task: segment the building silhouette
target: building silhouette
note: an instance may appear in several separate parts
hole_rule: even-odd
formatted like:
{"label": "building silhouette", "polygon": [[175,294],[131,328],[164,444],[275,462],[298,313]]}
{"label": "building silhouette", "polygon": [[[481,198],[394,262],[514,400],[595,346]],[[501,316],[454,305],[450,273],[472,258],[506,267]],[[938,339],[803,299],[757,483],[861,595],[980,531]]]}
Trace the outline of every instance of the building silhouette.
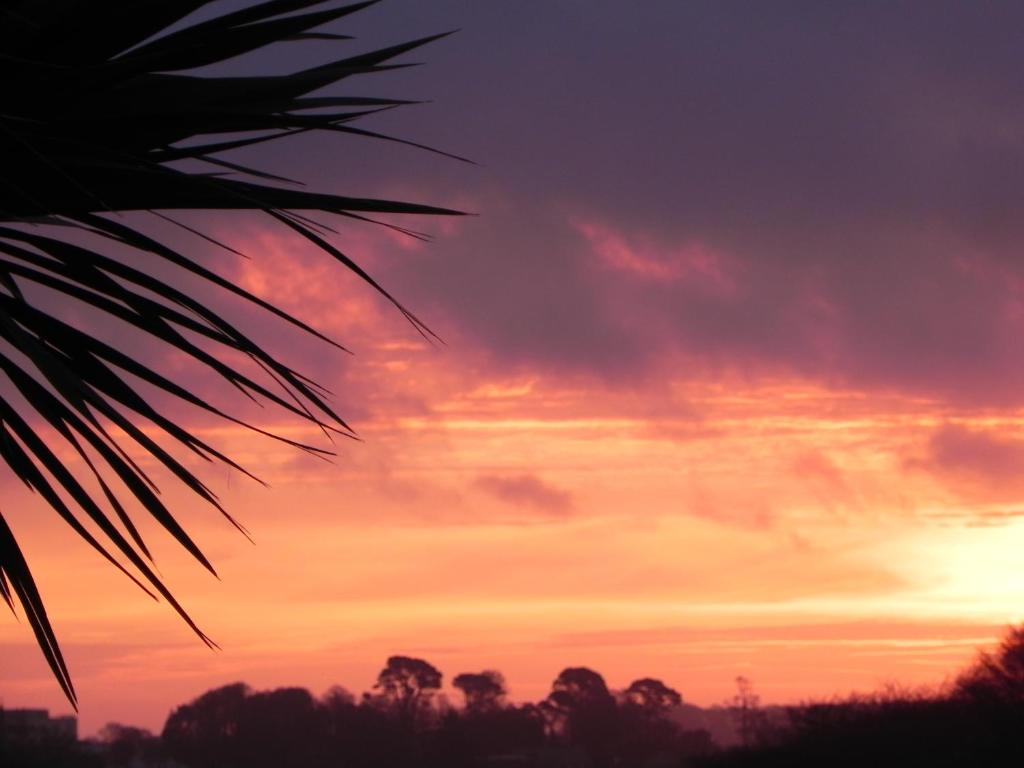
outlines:
{"label": "building silhouette", "polygon": [[7,709],[0,707],[0,744],[21,745],[39,744],[50,742],[76,742],[78,734],[76,717],[69,715],[51,717],[47,709]]}

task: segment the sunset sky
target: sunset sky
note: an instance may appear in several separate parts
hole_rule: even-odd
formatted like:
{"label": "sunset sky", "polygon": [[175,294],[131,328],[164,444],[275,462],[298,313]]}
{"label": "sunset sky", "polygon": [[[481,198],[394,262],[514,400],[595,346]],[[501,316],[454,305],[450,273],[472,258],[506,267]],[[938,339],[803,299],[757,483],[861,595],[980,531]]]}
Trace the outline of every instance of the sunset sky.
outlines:
{"label": "sunset sky", "polygon": [[[149,227],[252,291],[309,321],[355,352],[349,356],[223,297],[209,296],[293,365],[325,385],[363,442],[341,441],[330,464],[168,402],[164,407],[271,485],[268,489],[221,467],[201,470],[256,545],[167,478],[161,486],[221,575],[214,580],[154,527],[145,525],[163,578],[221,651],[208,650],[164,603],[154,603],[91,551],[9,473],[0,475],[3,509],[30,558],[79,692],[82,734],[115,720],[159,730],[170,709],[222,683],[368,690],[388,654],[425,657],[446,674],[500,668],[516,700],[540,699],[562,667],[590,665],[616,689],[641,676],[660,677],[697,705],[721,703],[744,674],[766,702],[789,702],[900,683],[939,685],[1024,615],[1024,104],[1024,6],[947,3],[681,2],[677,0],[387,0],[338,26],[358,41],[276,48],[237,67],[296,69],[304,61],[456,28],[461,31],[406,58],[427,64],[350,85],[355,94],[431,100],[372,118],[370,126],[474,159],[474,166],[397,145],[328,136],[305,136],[233,154],[330,192],[419,200],[479,214],[468,218],[405,221],[434,235],[426,244],[371,226],[344,226],[335,239],[446,342],[429,345],[398,313],[335,263],[264,216],[195,215],[188,222],[251,256],[243,260],[155,220]],[[68,709],[23,620],[0,620],[0,702]],[[287,415],[242,402],[218,383],[167,353],[162,367],[216,403],[284,435],[330,445]]]}

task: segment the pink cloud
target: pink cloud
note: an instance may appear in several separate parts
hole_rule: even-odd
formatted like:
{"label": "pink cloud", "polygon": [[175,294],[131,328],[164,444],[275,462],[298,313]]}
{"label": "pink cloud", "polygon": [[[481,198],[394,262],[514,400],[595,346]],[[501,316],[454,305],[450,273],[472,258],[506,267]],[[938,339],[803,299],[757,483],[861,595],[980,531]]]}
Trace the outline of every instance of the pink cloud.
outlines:
{"label": "pink cloud", "polygon": [[573,508],[573,498],[571,493],[550,484],[534,474],[519,474],[515,475],[480,475],[473,481],[476,488],[504,503],[520,507],[523,506],[549,514],[560,516],[567,514]]}
{"label": "pink cloud", "polygon": [[[967,427],[956,423],[947,423],[934,431],[928,438],[921,452],[906,459],[904,463],[907,468],[931,474],[964,501],[971,504],[971,508],[962,514],[965,518],[989,525],[1008,522],[1019,515],[1018,510],[1002,507],[1006,503],[1014,504],[1024,501],[1024,440],[991,429]],[[978,504],[995,506],[978,508]]]}
{"label": "pink cloud", "polygon": [[946,424],[932,433],[928,440],[925,458],[916,463],[938,473],[950,473],[992,483],[1019,482],[1024,476],[1024,440],[1006,436],[995,431],[973,429],[956,424]]}
{"label": "pink cloud", "polygon": [[669,248],[645,238],[630,238],[606,225],[595,221],[576,220],[571,223],[588,242],[593,251],[607,267],[643,280],[666,282],[684,281],[693,284],[710,293],[728,297],[735,295],[737,287],[724,256],[701,242],[693,242]]}

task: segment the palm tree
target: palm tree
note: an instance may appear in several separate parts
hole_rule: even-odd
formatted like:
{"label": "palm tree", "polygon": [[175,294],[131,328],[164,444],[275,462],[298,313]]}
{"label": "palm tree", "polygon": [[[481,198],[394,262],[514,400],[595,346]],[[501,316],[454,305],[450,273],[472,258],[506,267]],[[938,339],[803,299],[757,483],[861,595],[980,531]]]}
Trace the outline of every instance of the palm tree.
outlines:
{"label": "palm tree", "polygon": [[[400,141],[353,125],[362,117],[405,103],[390,99],[326,93],[322,89],[350,78],[403,66],[394,59],[436,38],[431,37],[331,61],[295,73],[237,77],[199,75],[188,72],[281,42],[348,39],[319,29],[378,1],[323,6],[325,0],[265,0],[231,12],[206,10],[210,0],[9,0],[0,6],[0,78],[4,93],[0,109],[0,372],[8,380],[0,392],[0,456],[15,474],[101,555],[153,597],[162,596],[205,643],[212,645],[153,571],[149,550],[125,506],[131,499],[212,573],[213,567],[160,498],[154,483],[130,454],[142,450],[205,502],[227,515],[210,489],[152,436],[153,432],[206,459],[246,471],[153,405],[153,391],[262,432],[206,402],[193,391],[61,314],[70,305],[116,324],[217,374],[243,395],[270,403],[332,435],[353,435],[327,401],[327,391],[275,357],[195,296],[196,281],[248,301],[288,323],[333,344],[311,327],[203,267],[173,244],[146,234],[125,211],[145,211],[207,237],[172,217],[175,210],[257,210],[309,241],[386,297],[423,335],[431,332],[327,238],[328,227],[307,215],[313,211],[365,222],[380,214],[455,214],[449,210],[414,203],[326,194],[284,185],[287,180],[224,158],[229,151],[314,131]],[[0,515],[0,593],[13,611],[20,602],[41,650],[70,703],[77,704],[73,685],[31,571],[7,522]],[[277,437],[303,451],[324,454],[324,449]],[[76,462],[60,458],[60,441]],[[242,355],[256,367],[238,365]]]}

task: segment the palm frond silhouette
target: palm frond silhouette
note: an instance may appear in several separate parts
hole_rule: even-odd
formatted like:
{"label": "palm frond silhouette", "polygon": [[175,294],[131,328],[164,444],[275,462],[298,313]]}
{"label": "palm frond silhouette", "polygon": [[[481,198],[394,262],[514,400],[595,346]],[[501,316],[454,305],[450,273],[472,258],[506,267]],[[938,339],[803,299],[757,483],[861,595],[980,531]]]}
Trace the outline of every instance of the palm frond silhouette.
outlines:
{"label": "palm frond silhouette", "polygon": [[[164,218],[176,210],[257,210],[309,241],[386,297],[424,335],[431,332],[347,255],[329,242],[322,226],[299,210],[373,221],[376,214],[454,215],[455,211],[416,203],[319,193],[281,185],[281,177],[227,160],[224,152],[315,131],[400,141],[354,125],[361,117],[406,103],[384,98],[320,94],[325,87],[359,76],[400,67],[394,59],[437,38],[430,37],[331,61],[290,74],[230,77],[188,72],[278,43],[347,38],[318,29],[378,2],[325,5],[324,0],[270,0],[189,22],[210,0],[10,0],[0,6],[0,77],[5,95],[0,110],[0,373],[0,455],[12,472],[98,552],[153,597],[162,596],[205,643],[212,645],[155,573],[149,551],[129,513],[129,503],[148,514],[211,573],[213,567],[159,496],[156,485],[131,454],[143,452],[202,500],[227,515],[212,491],[153,436],[153,430],[189,452],[246,471],[152,404],[156,392],[257,431],[130,353],[63,315],[56,307],[75,306],[210,370],[244,395],[271,404],[329,433],[352,435],[326,399],[326,390],[274,356],[195,295],[196,282],[251,303],[306,332],[334,344],[307,324],[212,272],[175,245],[147,234],[121,211],[147,211]],[[0,593],[13,611],[19,602],[41,650],[68,700],[76,706],[76,693],[32,573],[8,523],[0,515]],[[328,451],[278,436],[304,452]]]}

